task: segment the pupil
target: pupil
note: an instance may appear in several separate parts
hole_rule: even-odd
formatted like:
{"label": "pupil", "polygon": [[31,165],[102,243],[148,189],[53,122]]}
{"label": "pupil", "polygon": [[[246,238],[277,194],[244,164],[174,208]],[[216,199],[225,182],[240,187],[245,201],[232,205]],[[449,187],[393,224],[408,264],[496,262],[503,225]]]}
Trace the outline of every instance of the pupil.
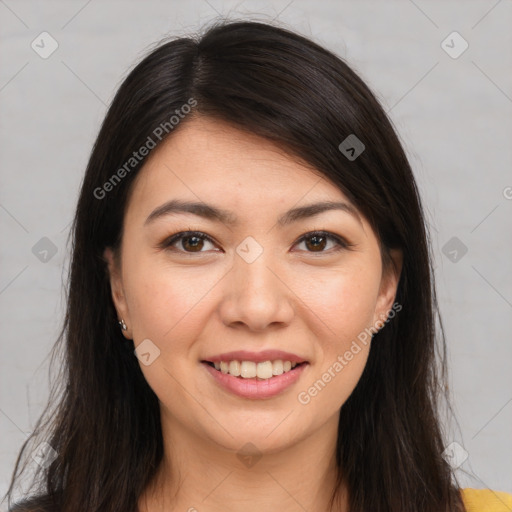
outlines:
{"label": "pupil", "polygon": [[[325,246],[325,242],[326,238],[322,236],[318,236],[316,235],[309,238],[309,241],[315,241],[317,242],[313,242],[313,248],[318,249],[318,248],[323,249]],[[324,242],[320,245],[317,245],[319,240],[321,240]]]}
{"label": "pupil", "polygon": [[[197,249],[199,244],[203,241],[202,239],[196,236],[192,236],[184,239],[185,241],[185,245],[188,245],[193,248]],[[192,244],[186,242],[191,240],[195,240],[195,242],[191,243]]]}

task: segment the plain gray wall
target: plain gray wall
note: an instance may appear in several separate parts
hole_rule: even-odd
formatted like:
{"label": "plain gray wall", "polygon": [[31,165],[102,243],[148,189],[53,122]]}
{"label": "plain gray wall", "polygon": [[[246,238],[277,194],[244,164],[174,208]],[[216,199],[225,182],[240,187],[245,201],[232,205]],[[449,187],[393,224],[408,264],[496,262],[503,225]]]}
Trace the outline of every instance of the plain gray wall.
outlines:
{"label": "plain gray wall", "polygon": [[[399,131],[420,186],[432,231],[439,297],[449,348],[451,388],[461,433],[448,424],[449,442],[456,441],[452,460],[463,485],[512,492],[512,371],[512,271],[511,213],[512,209],[511,137],[512,131],[512,3],[508,1],[351,1],[285,0],[276,2],[203,0],[183,1],[36,1],[0,0],[0,170],[1,267],[0,272],[1,342],[0,379],[0,492],[4,494],[20,444],[34,425],[48,396],[48,355],[62,323],[64,300],[62,284],[70,260],[66,242],[78,192],[91,147],[109,103],[122,79],[150,45],[165,35],[178,35],[193,31],[219,14],[267,21],[275,17],[346,58],[379,97]],[[37,53],[48,52],[52,44],[45,31],[57,41],[58,49],[45,60]]]}

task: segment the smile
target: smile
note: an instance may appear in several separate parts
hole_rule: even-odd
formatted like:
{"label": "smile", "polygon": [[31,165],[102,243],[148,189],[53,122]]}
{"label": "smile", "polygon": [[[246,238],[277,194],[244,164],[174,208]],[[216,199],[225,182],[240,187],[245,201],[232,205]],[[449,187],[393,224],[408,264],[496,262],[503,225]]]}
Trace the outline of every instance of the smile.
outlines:
{"label": "smile", "polygon": [[277,360],[260,362],[231,360],[233,361],[211,362],[205,362],[224,374],[228,374],[232,376],[247,379],[256,378],[260,380],[270,379],[288,372],[297,366],[298,363],[289,361]]}
{"label": "smile", "polygon": [[[299,363],[279,360],[258,362],[232,360],[234,361],[215,363],[203,360],[200,365],[205,369],[212,379],[212,383],[224,391],[245,399],[269,399],[278,395],[291,388],[299,379],[308,366],[308,362]],[[232,366],[235,374],[240,370],[240,375],[231,375],[230,370]],[[264,378],[258,377],[258,368],[261,364],[261,374]],[[278,374],[269,376],[270,368]],[[224,367],[225,373],[220,369]]]}

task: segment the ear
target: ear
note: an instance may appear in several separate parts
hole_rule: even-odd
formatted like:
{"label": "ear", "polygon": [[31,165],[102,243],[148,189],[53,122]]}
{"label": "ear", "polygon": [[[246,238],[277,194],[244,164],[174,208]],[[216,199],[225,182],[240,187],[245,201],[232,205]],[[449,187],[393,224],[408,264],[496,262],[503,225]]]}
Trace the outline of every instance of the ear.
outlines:
{"label": "ear", "polygon": [[132,324],[125,296],[120,266],[111,248],[107,247],[103,254],[103,259],[107,262],[112,296],[113,301],[119,320],[123,319],[128,329],[121,331],[125,337],[130,340],[132,339],[131,328]]}
{"label": "ear", "polygon": [[373,324],[377,330],[380,330],[388,317],[389,313],[393,306],[402,269],[403,261],[403,255],[401,250],[397,249],[390,249],[390,260],[383,270],[380,288],[374,315]]}

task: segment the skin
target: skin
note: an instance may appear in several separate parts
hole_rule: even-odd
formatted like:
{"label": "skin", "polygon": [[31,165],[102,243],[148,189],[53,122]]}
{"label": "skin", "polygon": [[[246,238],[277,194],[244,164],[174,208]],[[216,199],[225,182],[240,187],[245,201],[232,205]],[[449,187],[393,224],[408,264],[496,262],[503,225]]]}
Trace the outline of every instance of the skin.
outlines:
{"label": "skin", "polygon": [[[174,511],[207,512],[243,510],[250,512],[266,510],[325,512],[334,483],[338,412],[358,382],[366,363],[370,344],[362,345],[356,356],[307,404],[299,403],[298,394],[309,389],[365,329],[386,317],[393,304],[402,261],[399,251],[390,253],[397,269],[384,269],[376,236],[364,217],[357,218],[342,210],[330,210],[280,228],[276,219],[290,208],[327,200],[350,202],[342,192],[318,172],[266,140],[213,119],[195,117],[182,124],[174,134],[153,151],[134,182],[125,214],[120,264],[108,247],[104,255],[109,267],[112,295],[118,315],[127,323],[126,338],[134,340],[135,347],[148,338],[161,353],[149,366],[139,363],[147,381],[160,400],[165,457],[156,477],[139,499],[140,512]],[[309,362],[298,381],[279,395],[263,400],[242,398],[221,389],[199,361],[216,354],[240,349],[258,352],[265,349],[279,349],[298,354]],[[233,226],[189,213],[173,213],[144,226],[146,218],[157,207],[171,199],[202,201],[235,213],[239,223]],[[158,246],[172,234],[189,230],[201,231],[212,238],[194,249],[190,239],[177,240],[170,249]],[[353,246],[336,251],[337,243],[328,239],[317,245],[310,239],[300,242],[301,236],[315,230],[325,230],[348,240]],[[249,235],[264,249],[261,255],[250,264],[236,253],[237,246]],[[248,467],[236,456],[247,442],[255,446],[261,458]],[[347,511],[347,491],[343,487],[338,511]]]}

